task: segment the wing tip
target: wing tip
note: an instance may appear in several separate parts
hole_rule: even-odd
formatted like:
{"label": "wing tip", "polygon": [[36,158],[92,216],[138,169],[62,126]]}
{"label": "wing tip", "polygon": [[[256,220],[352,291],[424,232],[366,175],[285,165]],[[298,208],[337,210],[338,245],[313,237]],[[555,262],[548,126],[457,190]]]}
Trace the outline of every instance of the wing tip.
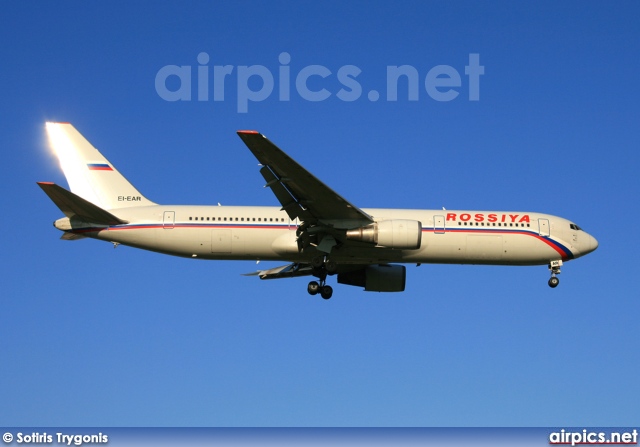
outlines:
{"label": "wing tip", "polygon": [[238,130],[237,133],[240,134],[259,134],[259,132],[255,130]]}

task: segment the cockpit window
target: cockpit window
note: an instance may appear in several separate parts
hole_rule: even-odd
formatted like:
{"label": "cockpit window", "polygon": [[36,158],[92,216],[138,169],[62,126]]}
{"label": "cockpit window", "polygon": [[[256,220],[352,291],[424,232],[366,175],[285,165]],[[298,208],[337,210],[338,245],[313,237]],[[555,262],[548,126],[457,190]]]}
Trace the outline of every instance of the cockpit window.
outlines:
{"label": "cockpit window", "polygon": [[578,226],[572,223],[571,222],[570,227],[573,231],[574,230],[582,231],[582,229]]}

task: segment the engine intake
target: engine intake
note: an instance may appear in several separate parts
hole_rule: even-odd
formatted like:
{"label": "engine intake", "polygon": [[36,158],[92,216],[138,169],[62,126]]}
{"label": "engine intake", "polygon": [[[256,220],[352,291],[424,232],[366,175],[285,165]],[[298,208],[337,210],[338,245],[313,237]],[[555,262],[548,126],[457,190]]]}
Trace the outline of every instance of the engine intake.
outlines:
{"label": "engine intake", "polygon": [[377,222],[367,226],[346,231],[346,239],[351,240],[372,243],[379,246],[397,249],[419,249],[421,244],[422,226],[420,221],[396,219]]}

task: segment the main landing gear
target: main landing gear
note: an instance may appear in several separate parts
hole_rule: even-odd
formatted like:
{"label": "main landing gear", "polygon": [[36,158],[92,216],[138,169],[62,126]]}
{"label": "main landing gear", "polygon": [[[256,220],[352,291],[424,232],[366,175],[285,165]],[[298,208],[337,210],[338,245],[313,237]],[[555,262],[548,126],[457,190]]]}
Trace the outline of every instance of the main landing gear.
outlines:
{"label": "main landing gear", "polygon": [[308,283],[308,288],[307,290],[310,295],[315,295],[319,293],[323,299],[329,299],[332,297],[333,291],[332,287],[328,285],[324,284],[324,280],[319,283],[316,281],[312,281]]}
{"label": "main landing gear", "polygon": [[562,266],[562,262],[561,260],[557,260],[555,261],[551,261],[549,265],[549,269],[551,272],[551,277],[548,282],[548,285],[552,288],[556,288],[559,284],[559,280],[556,275],[561,273],[560,267]]}
{"label": "main landing gear", "polygon": [[326,278],[328,274],[331,275],[336,273],[337,269],[337,264],[333,261],[326,259],[323,257],[317,257],[312,259],[311,263],[314,269],[314,276],[318,277],[319,281],[313,281],[309,282],[307,290],[310,295],[315,295],[319,293],[323,299],[327,300],[331,298],[333,293],[332,287],[326,284]]}

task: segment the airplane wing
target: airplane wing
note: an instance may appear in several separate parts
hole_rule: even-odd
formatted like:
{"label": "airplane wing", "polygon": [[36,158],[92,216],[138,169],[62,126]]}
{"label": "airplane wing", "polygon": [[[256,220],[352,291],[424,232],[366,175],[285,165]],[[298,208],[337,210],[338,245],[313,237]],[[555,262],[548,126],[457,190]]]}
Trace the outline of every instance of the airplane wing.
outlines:
{"label": "airplane wing", "polygon": [[347,229],[362,227],[373,222],[372,217],[349,202],[314,176],[270,141],[263,135],[255,131],[237,131],[240,137],[263,166],[260,171],[267,182],[265,186],[270,187],[285,210],[293,221],[296,218],[308,225],[325,225],[332,228]]}

